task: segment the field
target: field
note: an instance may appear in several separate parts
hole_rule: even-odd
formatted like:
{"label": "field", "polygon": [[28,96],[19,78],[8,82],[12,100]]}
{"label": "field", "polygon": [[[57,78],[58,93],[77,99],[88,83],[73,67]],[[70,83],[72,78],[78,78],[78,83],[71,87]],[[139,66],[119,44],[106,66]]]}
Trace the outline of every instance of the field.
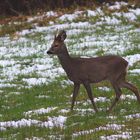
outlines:
{"label": "field", "polygon": [[[121,99],[110,114],[106,113],[106,111],[115,97],[115,93],[110,84],[106,81],[92,85],[93,93],[95,97],[95,101],[99,109],[99,113],[95,113],[87,96],[85,89],[81,86],[73,112],[70,111],[71,101],[71,97],[73,89],[73,84],[67,77],[56,56],[48,56],[46,52],[50,47],[53,41],[56,30],[64,29],[67,33],[66,45],[71,56],[92,57],[113,54],[121,56],[129,62],[129,66],[127,78],[129,82],[133,83],[140,91],[140,12],[140,8],[129,7],[127,3],[121,2],[110,6],[106,4],[101,9],[101,7],[90,9],[76,10],[70,13],[60,14],[57,12],[50,11],[38,16],[30,17],[26,21],[11,23],[8,25],[0,25],[0,29],[5,30],[11,27],[10,24],[15,26],[23,24],[33,25],[31,29],[24,29],[16,32],[11,35],[7,34],[0,37],[0,140],[23,140],[56,140],[60,139],[71,140],[88,140],[92,139],[97,140],[118,140],[123,139],[136,140],[140,139],[140,104],[138,103],[134,94],[128,90],[124,89]],[[49,20],[45,26],[41,26],[38,22],[46,19],[47,17]]]}

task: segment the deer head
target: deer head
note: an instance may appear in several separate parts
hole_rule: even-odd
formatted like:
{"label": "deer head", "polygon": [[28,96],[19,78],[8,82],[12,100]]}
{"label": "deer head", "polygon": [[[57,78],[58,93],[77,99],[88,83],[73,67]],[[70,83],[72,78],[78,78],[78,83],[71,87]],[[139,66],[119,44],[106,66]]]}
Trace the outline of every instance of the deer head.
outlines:
{"label": "deer head", "polygon": [[58,34],[55,34],[53,43],[52,43],[51,47],[47,52],[47,54],[54,54],[58,55],[62,53],[63,53],[66,48],[64,43],[64,39],[65,40],[67,36],[65,31],[64,30],[60,30]]}

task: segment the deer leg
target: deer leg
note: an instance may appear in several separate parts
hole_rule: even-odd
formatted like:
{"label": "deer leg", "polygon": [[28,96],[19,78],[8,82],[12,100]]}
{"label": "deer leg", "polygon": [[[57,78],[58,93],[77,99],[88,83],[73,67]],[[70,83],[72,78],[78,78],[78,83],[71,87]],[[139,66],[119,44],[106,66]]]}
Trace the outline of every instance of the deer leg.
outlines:
{"label": "deer leg", "polygon": [[71,112],[73,109],[76,98],[77,97],[80,86],[80,84],[78,84],[74,83],[74,89],[73,94],[71,108]]}
{"label": "deer leg", "polygon": [[83,83],[84,86],[88,94],[89,99],[90,99],[96,113],[97,112],[98,112],[97,108],[93,99],[93,97],[90,85],[89,83]]}
{"label": "deer leg", "polygon": [[120,88],[118,87],[119,86],[113,85],[113,87],[115,91],[116,96],[115,99],[111,105],[111,106],[107,112],[111,112],[113,108],[119,100],[122,93]]}
{"label": "deer leg", "polygon": [[130,90],[134,93],[137,98],[137,99],[140,104],[140,96],[137,88],[133,85],[127,82],[123,82],[122,84],[121,82],[121,86]]}

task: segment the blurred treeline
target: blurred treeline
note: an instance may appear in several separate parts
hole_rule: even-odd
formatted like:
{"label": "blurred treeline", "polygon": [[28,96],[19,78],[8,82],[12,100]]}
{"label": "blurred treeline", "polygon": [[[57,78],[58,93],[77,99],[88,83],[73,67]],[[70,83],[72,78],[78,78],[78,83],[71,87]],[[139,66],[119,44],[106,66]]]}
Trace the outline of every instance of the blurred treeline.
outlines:
{"label": "blurred treeline", "polygon": [[[102,4],[104,2],[109,2],[111,3],[117,1],[123,1],[121,0],[0,0],[0,15],[14,15],[29,14],[33,14],[35,11],[47,9],[48,10],[52,10],[60,8],[68,8],[72,6],[90,6],[98,4]],[[131,1],[131,0],[122,0],[125,1]],[[132,1],[136,1],[137,0],[133,0]]]}

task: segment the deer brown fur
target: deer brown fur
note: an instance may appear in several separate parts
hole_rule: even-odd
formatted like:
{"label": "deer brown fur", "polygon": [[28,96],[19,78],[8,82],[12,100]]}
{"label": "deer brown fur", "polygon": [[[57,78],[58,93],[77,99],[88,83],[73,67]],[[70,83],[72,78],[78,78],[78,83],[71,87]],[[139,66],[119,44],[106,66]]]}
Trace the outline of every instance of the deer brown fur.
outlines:
{"label": "deer brown fur", "polygon": [[51,47],[47,52],[49,54],[54,54],[58,56],[59,60],[69,79],[74,82],[74,88],[72,100],[71,110],[73,110],[75,100],[76,100],[80,86],[80,84],[83,84],[87,92],[95,111],[97,112],[98,111],[94,101],[90,85],[90,83],[96,83],[101,81],[106,80],[110,81],[111,84],[114,89],[116,95],[115,99],[112,104],[108,111],[110,112],[114,106],[115,106],[119,99],[122,93],[120,88],[126,88],[132,91],[136,96],[139,103],[140,103],[140,96],[136,87],[133,85],[127,82],[125,78],[127,73],[128,62],[124,59],[121,57],[113,55],[96,57],[90,58],[74,58],[70,56],[67,50],[66,46],[64,42],[67,36],[65,31],[61,30],[58,35],[55,35],[55,37]]}

